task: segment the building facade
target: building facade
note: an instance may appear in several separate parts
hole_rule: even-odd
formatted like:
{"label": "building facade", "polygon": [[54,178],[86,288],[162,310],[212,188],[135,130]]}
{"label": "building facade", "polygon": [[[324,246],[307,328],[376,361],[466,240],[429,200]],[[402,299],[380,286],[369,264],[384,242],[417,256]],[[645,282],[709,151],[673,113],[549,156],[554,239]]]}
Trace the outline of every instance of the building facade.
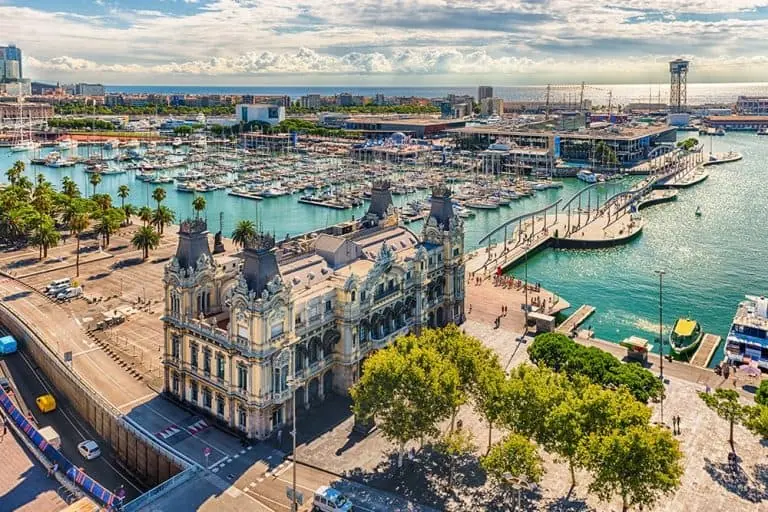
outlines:
{"label": "building facade", "polygon": [[175,399],[193,407],[224,426],[252,438],[264,439],[291,420],[293,400],[298,409],[322,402],[329,392],[344,394],[358,380],[363,361],[372,352],[386,346],[401,335],[464,320],[464,233],[462,220],[454,213],[449,189],[439,185],[433,190],[431,212],[420,235],[400,226],[386,181],[374,183],[369,211],[363,218],[276,243],[270,235],[260,235],[254,245],[235,255],[212,255],[204,221],[186,221],[180,226],[178,251],[165,270],[165,344],[164,357],[165,391]]}
{"label": "building facade", "polygon": [[236,107],[236,115],[239,122],[246,123],[256,121],[270,124],[271,125],[277,125],[285,119],[285,107],[280,105],[264,104],[238,104]]}
{"label": "building facade", "polygon": [[736,110],[740,115],[768,115],[768,97],[754,96],[741,96],[737,97]]}
{"label": "building facade", "polygon": [[105,87],[101,84],[97,84],[79,83],[74,85],[74,94],[80,96],[105,96]]}

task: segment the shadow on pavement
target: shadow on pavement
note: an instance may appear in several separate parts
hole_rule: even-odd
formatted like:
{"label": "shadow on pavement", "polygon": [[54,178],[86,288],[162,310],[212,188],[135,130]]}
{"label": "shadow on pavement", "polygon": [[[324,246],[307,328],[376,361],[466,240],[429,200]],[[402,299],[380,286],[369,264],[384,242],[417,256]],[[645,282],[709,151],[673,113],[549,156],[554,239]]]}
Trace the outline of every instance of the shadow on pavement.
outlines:
{"label": "shadow on pavement", "polygon": [[759,503],[768,499],[768,465],[764,464],[755,466],[755,478],[751,477],[741,465],[742,459],[731,451],[726,462],[714,462],[706,457],[704,469],[714,481],[730,492],[745,500],[754,503]]}

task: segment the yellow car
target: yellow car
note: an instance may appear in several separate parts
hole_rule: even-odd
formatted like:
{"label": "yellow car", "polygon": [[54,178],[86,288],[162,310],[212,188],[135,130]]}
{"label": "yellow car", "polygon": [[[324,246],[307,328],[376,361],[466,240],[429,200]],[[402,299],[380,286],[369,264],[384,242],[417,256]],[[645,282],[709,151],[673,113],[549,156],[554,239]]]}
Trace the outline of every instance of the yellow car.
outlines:
{"label": "yellow car", "polygon": [[36,403],[41,412],[46,413],[50,412],[56,409],[56,401],[54,397],[50,394],[46,394],[38,397],[37,396]]}

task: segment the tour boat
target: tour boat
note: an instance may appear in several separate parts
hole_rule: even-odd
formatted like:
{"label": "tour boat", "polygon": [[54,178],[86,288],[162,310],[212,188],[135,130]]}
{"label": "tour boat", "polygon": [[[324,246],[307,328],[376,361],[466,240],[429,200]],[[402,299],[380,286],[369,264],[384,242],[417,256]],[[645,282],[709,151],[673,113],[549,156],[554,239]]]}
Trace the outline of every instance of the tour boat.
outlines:
{"label": "tour boat", "polygon": [[696,208],[695,215],[698,217],[700,217],[702,214],[700,206]]}
{"label": "tour boat", "polygon": [[596,183],[598,179],[597,175],[596,175],[591,171],[587,169],[583,169],[578,172],[576,176],[578,179],[587,183]]}
{"label": "tour boat", "polygon": [[699,345],[702,337],[701,329],[698,322],[689,318],[678,318],[674,325],[672,330],[669,335],[669,340],[672,351],[678,358],[687,359],[695,352]]}
{"label": "tour boat", "polygon": [[738,363],[751,364],[768,371],[768,299],[764,296],[759,297],[747,295],[745,300],[739,304],[726,340],[725,354],[729,363]]}

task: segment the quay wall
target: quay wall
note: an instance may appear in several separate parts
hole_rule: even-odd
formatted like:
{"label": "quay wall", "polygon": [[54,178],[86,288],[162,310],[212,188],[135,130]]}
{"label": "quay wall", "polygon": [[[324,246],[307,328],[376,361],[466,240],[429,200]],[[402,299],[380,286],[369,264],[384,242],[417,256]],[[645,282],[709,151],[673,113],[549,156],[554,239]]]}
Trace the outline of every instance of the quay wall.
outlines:
{"label": "quay wall", "polygon": [[670,196],[666,196],[653,199],[650,199],[642,201],[638,204],[638,210],[641,210],[651,206],[663,203],[675,201],[677,200],[677,195],[672,195]]}
{"label": "quay wall", "polygon": [[642,226],[634,232],[624,237],[613,238],[609,238],[601,240],[582,240],[563,238],[552,239],[551,245],[555,248],[560,249],[600,249],[613,247],[625,244],[640,236],[642,232]]}
{"label": "quay wall", "polygon": [[25,321],[0,305],[0,321],[14,336],[20,343],[20,349],[30,356],[50,381],[59,395],[63,396],[112,448],[124,467],[149,487],[158,485],[185,469],[187,462],[162,448],[146,433],[123,417],[120,412],[79,377],[52,352]]}

